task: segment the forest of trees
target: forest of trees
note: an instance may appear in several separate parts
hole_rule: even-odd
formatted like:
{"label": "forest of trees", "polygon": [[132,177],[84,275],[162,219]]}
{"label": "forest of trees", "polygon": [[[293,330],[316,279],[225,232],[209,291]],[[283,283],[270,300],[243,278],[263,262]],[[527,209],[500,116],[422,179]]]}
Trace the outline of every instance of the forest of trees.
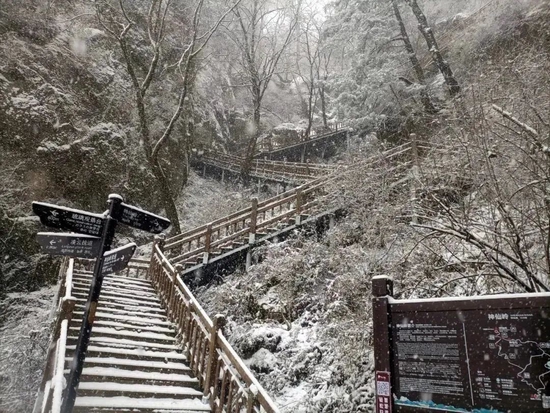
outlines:
{"label": "forest of trees", "polygon": [[[326,205],[350,207],[349,218],[320,244],[300,239],[268,253],[269,259],[251,272],[267,286],[271,269],[281,285],[280,300],[290,323],[320,311],[330,343],[341,341],[342,350],[333,353],[336,365],[331,384],[348,392],[369,381],[356,375],[369,353],[352,347],[355,340],[371,343],[370,330],[356,321],[370,315],[355,302],[370,299],[364,278],[381,273],[395,275],[397,288],[417,296],[549,291],[550,285],[550,115],[550,23],[550,0],[99,0],[0,0],[0,302],[12,292],[33,291],[54,281],[58,261],[39,253],[34,238],[39,226],[29,207],[34,199],[101,212],[108,193],[119,192],[131,203],[165,215],[173,222],[172,233],[183,231],[181,201],[187,196],[192,172],[188,162],[196,150],[213,149],[241,156],[241,185],[246,185],[257,146],[282,124],[305,139],[343,123],[359,146],[338,159],[358,167],[334,186]],[[389,184],[395,174],[382,166],[374,172],[360,162],[372,147],[387,147],[414,140],[417,151],[404,180]],[[237,280],[232,285],[245,301],[222,289],[223,299],[209,298],[212,311],[230,308],[248,323],[259,298]],[[311,401],[311,412],[359,412],[360,398],[337,397],[335,392],[328,401]],[[304,292],[321,280],[331,287],[307,299]],[[275,374],[266,385],[279,391],[281,386]],[[352,268],[338,262],[338,258],[358,264]],[[320,264],[314,271],[307,260]],[[302,275],[289,280],[288,273]],[[4,322],[0,303],[0,326]]]}

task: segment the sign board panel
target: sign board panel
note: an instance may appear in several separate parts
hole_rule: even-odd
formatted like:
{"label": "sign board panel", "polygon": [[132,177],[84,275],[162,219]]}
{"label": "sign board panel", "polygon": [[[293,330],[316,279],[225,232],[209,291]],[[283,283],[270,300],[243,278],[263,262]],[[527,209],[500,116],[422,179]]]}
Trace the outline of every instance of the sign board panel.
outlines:
{"label": "sign board panel", "polygon": [[74,257],[89,258],[96,258],[100,252],[101,238],[88,235],[65,233],[50,233],[45,232],[37,234],[37,241],[40,245],[44,253]]}
{"label": "sign board panel", "polygon": [[391,333],[394,359],[393,390],[396,411],[415,411],[409,408],[420,408],[424,411],[497,412],[524,412],[535,413],[550,412],[550,294],[547,308],[514,308],[513,304],[503,308],[453,310],[452,300],[448,310],[428,311],[391,312]]}
{"label": "sign board panel", "polygon": [[122,203],[121,208],[120,216],[114,217],[120,222],[138,229],[157,234],[168,228],[170,226],[170,222],[168,219],[132,206]]}
{"label": "sign board panel", "polygon": [[129,244],[107,252],[104,255],[102,270],[102,275],[105,275],[117,272],[123,270],[127,266],[129,261],[133,255],[135,251],[136,247],[136,243],[129,243]]}
{"label": "sign board panel", "polygon": [[32,202],[33,212],[40,217],[41,223],[47,226],[64,230],[95,236],[100,236],[102,232],[104,224],[104,216],[101,214],[96,214],[89,212],[50,204],[41,202]]}

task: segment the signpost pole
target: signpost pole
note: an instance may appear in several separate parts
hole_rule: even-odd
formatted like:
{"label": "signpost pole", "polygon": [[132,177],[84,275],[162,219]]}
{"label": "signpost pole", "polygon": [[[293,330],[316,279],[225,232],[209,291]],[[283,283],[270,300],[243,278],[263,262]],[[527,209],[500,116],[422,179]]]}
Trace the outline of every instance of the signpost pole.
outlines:
{"label": "signpost pole", "polygon": [[391,315],[389,311],[389,298],[393,293],[393,282],[390,276],[374,276],[372,280],[373,312],[374,359],[376,379],[376,399],[375,404],[376,408],[375,413],[393,413],[393,401],[391,385],[391,371],[392,361],[391,346],[390,327]]}
{"label": "signpost pole", "polygon": [[67,383],[67,387],[61,411],[64,413],[72,413],[76,397],[76,394],[89,342],[103,280],[102,271],[104,257],[104,253],[109,250],[115,233],[115,229],[118,221],[112,217],[120,216],[119,211],[123,200],[122,197],[116,194],[111,194],[108,199],[109,207],[108,213],[104,227],[101,236],[101,242],[99,254],[96,260],[89,294],[84,311],[83,319]]}

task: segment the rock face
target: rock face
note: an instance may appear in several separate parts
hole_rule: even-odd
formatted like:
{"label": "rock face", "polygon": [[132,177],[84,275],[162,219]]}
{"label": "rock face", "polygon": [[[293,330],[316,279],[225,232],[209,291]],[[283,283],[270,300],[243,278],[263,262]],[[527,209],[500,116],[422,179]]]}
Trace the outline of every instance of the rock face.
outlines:
{"label": "rock face", "polygon": [[55,281],[58,269],[59,260],[39,253],[38,245],[35,241],[36,232],[40,229],[40,223],[38,219],[33,217],[13,219],[8,218],[4,211],[0,211],[0,229],[6,235],[2,237],[4,242],[0,248],[1,255],[0,260],[0,298],[5,292],[18,291],[31,291],[50,282]]}
{"label": "rock face", "polygon": [[[47,6],[34,0],[23,3],[12,0],[5,0],[0,15],[0,168],[0,241],[0,292],[32,290],[56,276],[56,261],[38,254],[34,238],[37,231],[44,230],[32,217],[31,201],[44,201],[100,212],[105,210],[108,193],[119,193],[132,203],[159,213],[161,208],[154,179],[148,167],[134,121],[135,106],[131,89],[123,67],[119,65],[108,41],[102,33],[85,25],[93,22],[78,21],[65,25],[61,22],[65,13],[73,16],[85,11],[86,5],[67,2]],[[164,167],[176,194],[181,189],[186,170],[180,161],[183,157],[178,130],[163,151]],[[161,126],[152,125],[151,132],[155,137]]]}

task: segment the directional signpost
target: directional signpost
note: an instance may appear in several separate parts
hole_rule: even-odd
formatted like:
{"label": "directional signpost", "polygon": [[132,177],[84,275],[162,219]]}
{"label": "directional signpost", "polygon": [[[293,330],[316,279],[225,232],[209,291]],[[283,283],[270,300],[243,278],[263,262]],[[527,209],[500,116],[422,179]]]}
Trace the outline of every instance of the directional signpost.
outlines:
{"label": "directional signpost", "polygon": [[103,258],[104,258],[102,269],[102,274],[103,276],[123,270],[127,266],[129,261],[133,255],[136,248],[136,243],[130,243],[124,246],[110,251],[105,253]]}
{"label": "directional signpost", "polygon": [[92,281],[75,352],[63,400],[62,413],[71,413],[73,409],[77,390],[89,342],[103,280],[104,276],[121,270],[126,267],[136,248],[136,244],[131,243],[111,251],[110,249],[118,222],[128,225],[135,228],[157,234],[168,228],[171,222],[167,219],[122,202],[122,197],[116,194],[110,194],[108,200],[109,209],[103,214],[98,214],[41,202],[33,202],[33,210],[44,225],[58,229],[75,232],[69,233],[44,232],[37,234],[37,241],[42,248],[43,252],[56,255],[86,258],[96,258]]}
{"label": "directional signpost", "polygon": [[65,233],[42,232],[37,234],[37,240],[41,247],[43,252],[54,255],[60,255],[73,257],[94,258],[98,256],[100,250],[101,238],[88,235],[84,235]]}

